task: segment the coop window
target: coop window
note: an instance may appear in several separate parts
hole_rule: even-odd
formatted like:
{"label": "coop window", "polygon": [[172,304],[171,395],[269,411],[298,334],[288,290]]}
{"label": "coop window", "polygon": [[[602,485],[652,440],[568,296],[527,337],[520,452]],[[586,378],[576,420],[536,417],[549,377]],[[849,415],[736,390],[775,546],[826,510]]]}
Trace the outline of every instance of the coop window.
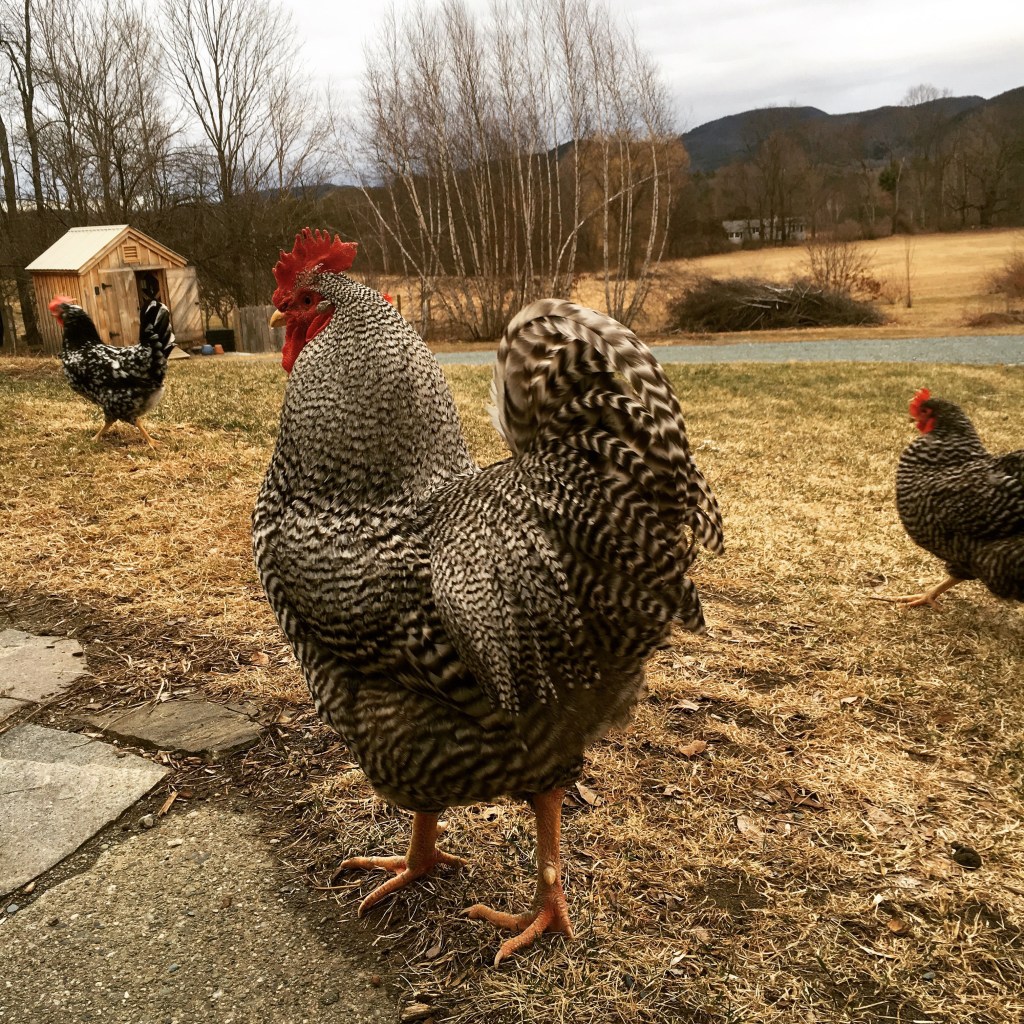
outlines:
{"label": "coop window", "polygon": [[126,263],[135,263],[139,262],[138,246],[133,243],[126,243],[122,249],[123,258]]}

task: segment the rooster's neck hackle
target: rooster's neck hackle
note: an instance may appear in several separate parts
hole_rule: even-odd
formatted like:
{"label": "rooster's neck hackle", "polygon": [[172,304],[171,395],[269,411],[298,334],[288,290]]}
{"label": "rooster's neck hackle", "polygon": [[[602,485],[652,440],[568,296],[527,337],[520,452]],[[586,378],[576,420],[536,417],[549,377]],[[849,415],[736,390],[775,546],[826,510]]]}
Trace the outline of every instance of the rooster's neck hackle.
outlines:
{"label": "rooster's neck hackle", "polygon": [[278,443],[274,458],[275,480],[281,490],[334,508],[340,503],[356,507],[387,502],[394,498],[409,503],[437,484],[472,470],[451,393],[436,361],[412,327],[378,293],[340,274],[322,274],[315,278],[315,288],[335,309],[330,322],[303,350],[295,364],[287,387]]}

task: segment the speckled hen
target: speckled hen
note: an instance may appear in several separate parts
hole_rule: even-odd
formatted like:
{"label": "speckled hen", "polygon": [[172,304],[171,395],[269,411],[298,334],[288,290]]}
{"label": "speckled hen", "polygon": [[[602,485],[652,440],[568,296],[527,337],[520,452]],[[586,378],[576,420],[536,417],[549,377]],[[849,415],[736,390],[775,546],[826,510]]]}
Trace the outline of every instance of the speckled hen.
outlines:
{"label": "speckled hen", "polygon": [[932,397],[927,389],[920,389],[910,403],[909,413],[921,433],[903,452],[898,463],[896,497],[898,514],[912,541],[945,562],[947,579],[919,594],[884,599],[913,606],[938,606],[938,596],[962,581],[978,579],[997,597],[1024,601],[1024,448],[998,457],[988,453],[968,416],[952,402]]}
{"label": "speckled hen", "polygon": [[75,392],[101,407],[104,414],[104,424],[94,436],[94,441],[102,438],[116,421],[120,420],[137,427],[149,446],[155,443],[140,418],[154,410],[162,398],[168,359],[176,341],[166,316],[147,315],[142,318],[139,344],[125,347],[103,344],[90,316],[73,299],[58,295],[49,303],[49,310],[63,328],[61,359],[66,378]]}
{"label": "speckled hen", "polygon": [[436,865],[459,860],[435,848],[438,814],[443,808],[510,795],[531,800],[538,820],[537,896],[529,912],[510,916],[477,904],[469,914],[520,933],[502,944],[495,962],[529,945],[546,929],[572,935],[561,882],[560,813],[564,788],[579,776],[586,746],[626,717],[641,693],[644,661],[666,639],[674,621],[694,631],[704,626],[700,602],[687,573],[699,546],[722,551],[721,519],[715,497],[691,458],[678,402],[660,366],[630,330],[601,314],[555,298],[532,303],[513,318],[499,346],[492,390],[495,424],[513,453],[504,461],[480,470],[467,451],[453,399],[440,367],[414,329],[379,293],[346,277],[356,246],[306,228],[276,266],[275,319],[287,328],[282,364],[290,371],[277,444],[254,511],[254,555],[270,603],[294,650],[321,718],[344,737],[378,794],[414,812],[411,844],[405,857],[348,859],[341,868],[388,868],[396,874],[364,899],[359,913]]}

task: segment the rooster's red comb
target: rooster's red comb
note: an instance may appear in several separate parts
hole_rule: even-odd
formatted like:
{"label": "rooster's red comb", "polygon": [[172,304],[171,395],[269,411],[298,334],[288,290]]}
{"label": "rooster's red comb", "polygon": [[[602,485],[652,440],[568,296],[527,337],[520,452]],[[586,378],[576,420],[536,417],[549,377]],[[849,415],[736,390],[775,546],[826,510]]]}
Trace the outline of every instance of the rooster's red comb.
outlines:
{"label": "rooster's red comb", "polygon": [[283,252],[273,270],[278,290],[289,290],[294,286],[297,276],[304,271],[317,268],[329,272],[343,272],[350,268],[356,256],[357,244],[352,242],[342,242],[338,235],[331,236],[329,231],[310,230],[307,226],[296,236],[293,248],[289,253]]}
{"label": "rooster's red comb", "polygon": [[920,388],[915,394],[909,405],[910,417],[916,420],[920,417],[921,406],[931,398],[929,389],[925,388]]}
{"label": "rooster's red comb", "polygon": [[75,299],[62,295],[56,295],[48,305],[49,312],[55,316],[58,315],[59,308],[63,305],[73,305],[77,304]]}

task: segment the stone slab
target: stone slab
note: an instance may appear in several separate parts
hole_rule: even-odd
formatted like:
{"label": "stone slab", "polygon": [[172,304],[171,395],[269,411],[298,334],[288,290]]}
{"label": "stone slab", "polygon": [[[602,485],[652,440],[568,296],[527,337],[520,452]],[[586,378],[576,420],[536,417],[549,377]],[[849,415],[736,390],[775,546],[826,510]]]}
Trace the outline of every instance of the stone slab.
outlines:
{"label": "stone slab", "polygon": [[39,636],[13,629],[0,630],[0,697],[39,702],[60,694],[88,672],[83,650],[77,641],[57,637]]}
{"label": "stone slab", "polygon": [[223,757],[250,747],[259,740],[264,728],[247,716],[207,701],[174,700],[140,707],[126,711],[115,710],[82,718],[85,722],[116,738],[152,749],[165,750],[213,758]]}
{"label": "stone slab", "polygon": [[0,895],[16,890],[76,851],[82,844],[148,792],[167,774],[167,770],[135,755],[126,754],[111,745],[61,731],[32,725],[21,725],[0,736],[0,870]]}

